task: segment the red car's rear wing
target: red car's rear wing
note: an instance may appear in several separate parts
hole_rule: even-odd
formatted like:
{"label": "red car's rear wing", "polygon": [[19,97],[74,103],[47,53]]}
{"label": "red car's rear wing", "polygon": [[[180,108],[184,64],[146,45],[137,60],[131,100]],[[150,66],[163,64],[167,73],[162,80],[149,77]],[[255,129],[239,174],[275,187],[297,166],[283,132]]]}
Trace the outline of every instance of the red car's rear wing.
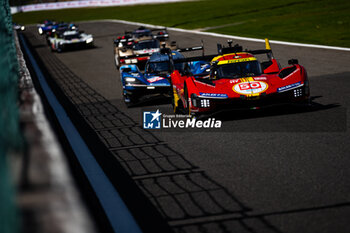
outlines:
{"label": "red car's rear wing", "polygon": [[271,48],[268,39],[265,39],[266,45],[266,49],[256,50],[245,50],[243,51],[242,47],[237,44],[234,46],[232,46],[232,41],[228,41],[229,46],[228,47],[224,47],[220,44],[218,44],[218,54],[209,55],[205,55],[193,57],[189,57],[182,59],[178,59],[173,62],[178,63],[196,61],[211,61],[214,57],[225,54],[231,53],[246,52],[255,55],[263,54],[267,54],[269,60],[273,59],[273,56]]}

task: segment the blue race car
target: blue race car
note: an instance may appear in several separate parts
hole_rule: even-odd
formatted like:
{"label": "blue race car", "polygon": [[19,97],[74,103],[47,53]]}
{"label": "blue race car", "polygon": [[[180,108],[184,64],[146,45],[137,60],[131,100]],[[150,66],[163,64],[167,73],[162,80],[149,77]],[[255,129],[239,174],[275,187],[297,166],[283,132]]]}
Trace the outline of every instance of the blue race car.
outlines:
{"label": "blue race car", "polygon": [[[124,65],[120,67],[120,71],[123,88],[123,94],[125,103],[129,106],[135,104],[151,97],[158,96],[162,95],[166,97],[170,97],[171,93],[171,86],[169,82],[170,73],[171,69],[168,54],[160,52],[152,54],[145,67],[145,71],[142,73],[136,65]],[[172,58],[176,60],[176,59],[185,58],[182,54],[176,51],[172,51]],[[182,63],[178,64],[177,63],[178,69],[181,69]]]}
{"label": "blue race car", "polygon": [[[180,61],[186,58],[179,52],[188,52],[200,50],[203,50],[203,46],[198,46],[196,47],[173,50],[167,48],[163,48],[158,52],[152,54],[145,66],[145,71],[142,73],[136,65],[124,65],[120,67],[120,71],[123,88],[123,94],[125,103],[129,106],[150,98],[150,97],[159,96],[171,97],[172,93],[171,83],[169,83],[171,70],[177,70],[185,72],[187,64]],[[188,66],[193,68],[193,72],[203,73],[206,69],[206,64],[201,64],[197,62]],[[169,60],[178,61],[178,62],[174,63]]]}
{"label": "blue race car", "polygon": [[38,33],[41,35],[46,34],[46,32],[50,31],[54,28],[56,27],[56,22],[49,20],[45,20],[42,24],[38,24],[37,27],[38,29]]}

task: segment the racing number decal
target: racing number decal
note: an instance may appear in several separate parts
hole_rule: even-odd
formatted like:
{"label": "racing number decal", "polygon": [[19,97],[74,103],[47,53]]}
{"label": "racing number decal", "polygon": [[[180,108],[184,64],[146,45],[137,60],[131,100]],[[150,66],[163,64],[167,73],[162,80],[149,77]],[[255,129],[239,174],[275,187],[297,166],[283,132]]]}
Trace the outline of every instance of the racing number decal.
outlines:
{"label": "racing number decal", "polygon": [[239,88],[240,90],[255,89],[261,88],[261,84],[258,82],[251,82],[249,83],[241,83],[239,84]]}
{"label": "racing number decal", "polygon": [[242,82],[234,85],[232,89],[237,93],[245,95],[258,94],[263,92],[268,88],[268,84],[264,82],[258,81],[253,81],[249,82]]}

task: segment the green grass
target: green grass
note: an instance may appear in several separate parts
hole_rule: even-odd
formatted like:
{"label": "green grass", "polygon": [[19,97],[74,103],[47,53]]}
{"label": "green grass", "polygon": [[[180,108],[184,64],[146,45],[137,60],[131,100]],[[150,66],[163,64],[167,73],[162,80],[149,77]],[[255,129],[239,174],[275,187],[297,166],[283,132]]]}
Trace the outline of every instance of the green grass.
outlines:
{"label": "green grass", "polygon": [[271,39],[287,41],[328,45],[346,47],[350,47],[350,0],[344,0],[229,0],[206,0],[202,1],[149,5],[142,5],[118,7],[72,9],[36,12],[20,13],[13,15],[13,20],[19,23],[28,24],[37,23],[42,21],[47,18],[63,21],[75,21],[102,19],[119,19],[145,23],[190,29],[194,29],[219,26],[229,24],[224,27],[209,30],[220,33],[258,38],[263,38],[267,37]]}

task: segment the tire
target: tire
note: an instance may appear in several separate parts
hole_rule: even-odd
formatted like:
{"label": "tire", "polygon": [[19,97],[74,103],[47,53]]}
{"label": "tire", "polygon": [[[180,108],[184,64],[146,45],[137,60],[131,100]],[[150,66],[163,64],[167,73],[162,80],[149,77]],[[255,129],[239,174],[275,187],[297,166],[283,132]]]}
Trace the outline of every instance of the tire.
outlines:
{"label": "tire", "polygon": [[186,107],[184,107],[184,113],[187,115],[191,115],[191,113],[189,105],[189,100],[187,87],[185,85],[184,92],[184,96],[186,100]]}
{"label": "tire", "polygon": [[131,94],[123,94],[124,103],[125,103],[128,108],[136,104],[137,103],[137,99]]}
{"label": "tire", "polygon": [[312,110],[314,105],[313,104],[310,97],[298,103],[297,106],[298,108],[303,109],[306,111],[308,111]]}
{"label": "tire", "polygon": [[62,49],[60,45],[58,43],[56,51],[59,53],[63,52],[62,51]]}
{"label": "tire", "polygon": [[185,85],[184,94],[185,98],[186,96],[186,107],[187,108],[183,107],[184,111],[185,114],[191,116],[191,118],[198,118],[200,115],[200,113],[195,112],[191,112],[191,110],[189,106],[189,99],[187,87]]}
{"label": "tire", "polygon": [[115,54],[114,53],[115,64],[118,70],[120,67],[120,63],[119,56]]}

